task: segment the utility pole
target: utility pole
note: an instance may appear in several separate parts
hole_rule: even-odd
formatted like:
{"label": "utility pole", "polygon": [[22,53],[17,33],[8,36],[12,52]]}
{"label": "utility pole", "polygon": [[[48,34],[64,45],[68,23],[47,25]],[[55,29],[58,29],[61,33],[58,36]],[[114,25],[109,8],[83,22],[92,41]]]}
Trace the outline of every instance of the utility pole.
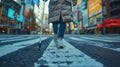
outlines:
{"label": "utility pole", "polygon": [[78,19],[77,28],[77,34],[79,35],[80,34],[79,27],[79,7],[77,5],[77,21]]}
{"label": "utility pole", "polygon": [[[103,20],[102,25],[104,22],[106,13],[105,15],[105,13],[106,9],[105,11],[105,0],[102,0],[102,11],[103,15],[102,22]],[[106,28],[104,26],[102,32],[104,34],[106,34]]]}

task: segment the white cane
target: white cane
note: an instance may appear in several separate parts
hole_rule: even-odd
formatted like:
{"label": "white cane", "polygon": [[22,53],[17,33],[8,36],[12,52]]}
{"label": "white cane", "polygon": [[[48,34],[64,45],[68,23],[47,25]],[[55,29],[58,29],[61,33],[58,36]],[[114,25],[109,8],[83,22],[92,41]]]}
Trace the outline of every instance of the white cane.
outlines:
{"label": "white cane", "polygon": [[40,37],[39,50],[41,49],[42,42],[42,38],[43,30],[42,32],[43,27],[43,23],[44,15],[45,3],[45,1],[43,1],[42,13],[41,20],[41,26],[40,33],[41,31]]}

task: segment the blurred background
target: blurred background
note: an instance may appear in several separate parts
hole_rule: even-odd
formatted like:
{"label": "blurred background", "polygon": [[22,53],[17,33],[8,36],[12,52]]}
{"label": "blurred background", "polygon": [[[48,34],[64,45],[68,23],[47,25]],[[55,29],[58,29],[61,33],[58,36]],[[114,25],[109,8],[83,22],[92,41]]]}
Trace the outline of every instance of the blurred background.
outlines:
{"label": "blurred background", "polygon": [[[72,12],[73,22],[69,23],[67,23],[64,40],[63,41],[63,45],[64,43],[66,47],[63,49],[57,49],[55,44],[53,40],[53,36],[50,34],[53,34],[52,24],[48,22],[49,10],[48,5],[49,7],[49,0],[0,0],[0,67],[120,67],[120,0],[78,0],[77,5],[72,7]],[[45,10],[43,13],[43,6],[45,3]],[[41,34],[41,28],[43,33],[42,37],[38,34]],[[42,1],[47,1],[45,2]]]}
{"label": "blurred background", "polygon": [[[120,0],[78,0],[78,1],[77,5],[73,7],[73,19],[74,21],[68,24],[67,23],[66,32],[64,33],[69,34],[120,34]],[[43,18],[43,22],[41,20],[43,4],[43,0],[0,0],[0,34],[16,35],[29,34],[40,34],[40,30],[41,26],[41,24],[43,28],[43,34],[52,34],[52,24],[48,24],[48,19],[49,11],[48,7],[49,3],[49,0],[45,3],[45,10]],[[42,22],[44,24],[42,25]]]}

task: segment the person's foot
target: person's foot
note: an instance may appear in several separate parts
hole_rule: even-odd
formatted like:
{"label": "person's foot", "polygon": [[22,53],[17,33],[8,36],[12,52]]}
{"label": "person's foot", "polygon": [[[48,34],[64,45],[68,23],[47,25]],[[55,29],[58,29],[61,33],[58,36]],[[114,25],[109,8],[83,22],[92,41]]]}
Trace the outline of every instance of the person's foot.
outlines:
{"label": "person's foot", "polygon": [[65,47],[63,46],[58,45],[57,48],[59,49],[63,49]]}
{"label": "person's foot", "polygon": [[57,41],[58,45],[57,43],[57,48],[60,48],[61,49],[65,47],[65,46],[62,39],[58,39]]}

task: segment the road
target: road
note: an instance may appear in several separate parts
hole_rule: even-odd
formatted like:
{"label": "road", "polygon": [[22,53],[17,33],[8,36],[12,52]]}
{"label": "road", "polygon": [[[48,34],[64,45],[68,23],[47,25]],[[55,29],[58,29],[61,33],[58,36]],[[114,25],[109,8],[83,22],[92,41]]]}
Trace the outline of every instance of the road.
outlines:
{"label": "road", "polygon": [[40,40],[39,35],[0,35],[0,67],[120,67],[120,35],[65,35],[64,42],[64,44],[67,46],[63,49],[59,49],[55,47],[55,44],[53,40],[53,36],[51,35],[43,35],[42,38],[42,45],[40,51],[39,48],[39,42]]}

